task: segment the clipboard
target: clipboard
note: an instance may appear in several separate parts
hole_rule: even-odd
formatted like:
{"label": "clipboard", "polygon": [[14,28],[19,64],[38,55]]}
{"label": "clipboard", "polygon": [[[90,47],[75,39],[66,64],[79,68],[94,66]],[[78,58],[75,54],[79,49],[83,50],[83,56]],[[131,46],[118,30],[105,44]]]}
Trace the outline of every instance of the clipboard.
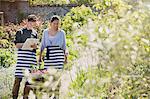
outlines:
{"label": "clipboard", "polygon": [[32,38],[27,38],[27,39],[24,44],[23,43],[22,49],[29,49],[30,50],[34,48],[31,48],[31,45],[37,44],[36,45],[38,44],[38,39]]}

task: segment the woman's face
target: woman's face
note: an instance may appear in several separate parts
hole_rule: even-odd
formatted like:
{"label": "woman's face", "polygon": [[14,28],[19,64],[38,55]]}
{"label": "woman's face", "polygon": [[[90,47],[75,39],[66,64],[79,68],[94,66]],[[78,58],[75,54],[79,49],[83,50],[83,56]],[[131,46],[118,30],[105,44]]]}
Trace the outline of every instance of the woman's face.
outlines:
{"label": "woman's face", "polygon": [[59,26],[60,25],[59,20],[53,20],[55,21],[51,22],[51,28],[57,30],[58,30]]}

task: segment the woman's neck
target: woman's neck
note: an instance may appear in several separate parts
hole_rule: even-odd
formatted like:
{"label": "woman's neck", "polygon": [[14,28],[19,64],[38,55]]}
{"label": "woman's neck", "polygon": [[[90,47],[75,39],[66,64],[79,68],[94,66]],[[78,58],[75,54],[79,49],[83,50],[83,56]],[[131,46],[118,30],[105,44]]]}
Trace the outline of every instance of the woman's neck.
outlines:
{"label": "woman's neck", "polygon": [[56,35],[59,29],[55,30],[57,29],[51,29],[50,27],[49,31],[49,35],[54,36]]}
{"label": "woman's neck", "polygon": [[56,32],[60,29],[56,29],[50,28],[50,31]]}

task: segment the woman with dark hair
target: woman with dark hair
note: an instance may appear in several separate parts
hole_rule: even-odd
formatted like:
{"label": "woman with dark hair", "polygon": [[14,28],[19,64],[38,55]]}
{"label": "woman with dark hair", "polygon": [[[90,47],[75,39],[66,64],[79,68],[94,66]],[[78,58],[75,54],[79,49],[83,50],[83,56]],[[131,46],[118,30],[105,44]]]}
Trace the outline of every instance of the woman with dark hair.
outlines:
{"label": "woman with dark hair", "polygon": [[63,30],[59,29],[60,23],[60,18],[57,16],[53,16],[50,20],[50,26],[49,28],[44,30],[42,39],[40,51],[39,62],[43,61],[42,60],[42,53],[45,48],[47,49],[46,55],[44,59],[44,69],[48,69],[48,68],[52,67],[56,69],[63,69],[63,64],[67,62],[66,45],[66,41],[65,32]]}

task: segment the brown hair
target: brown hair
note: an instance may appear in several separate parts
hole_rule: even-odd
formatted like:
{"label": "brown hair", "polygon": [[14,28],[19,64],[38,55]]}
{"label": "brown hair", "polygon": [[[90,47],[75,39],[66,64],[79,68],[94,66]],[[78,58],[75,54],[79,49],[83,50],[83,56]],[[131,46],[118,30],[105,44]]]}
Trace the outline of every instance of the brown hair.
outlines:
{"label": "brown hair", "polygon": [[56,20],[60,21],[60,17],[56,15],[55,15],[51,17],[50,22],[52,22]]}
{"label": "brown hair", "polygon": [[33,14],[32,14],[30,15],[29,15],[27,19],[29,23],[30,22],[36,22],[37,20],[37,16]]}

